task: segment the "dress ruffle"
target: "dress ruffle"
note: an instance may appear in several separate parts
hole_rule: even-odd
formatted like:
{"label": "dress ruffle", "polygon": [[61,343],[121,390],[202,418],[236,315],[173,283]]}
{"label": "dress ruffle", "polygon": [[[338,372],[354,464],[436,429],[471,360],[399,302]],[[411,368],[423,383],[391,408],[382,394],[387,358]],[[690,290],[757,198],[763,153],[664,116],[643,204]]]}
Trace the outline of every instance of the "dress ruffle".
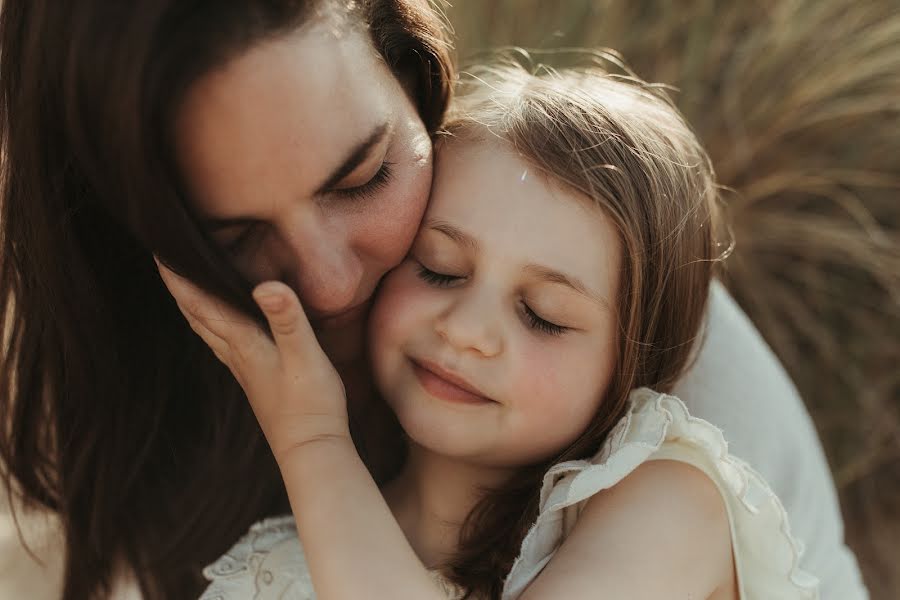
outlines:
{"label": "dress ruffle", "polygon": [[[782,590],[766,590],[765,600],[783,598],[818,599],[818,579],[799,567],[803,549],[801,543],[791,535],[786,511],[774,492],[759,474],[744,462],[728,453],[728,447],[721,430],[706,421],[691,416],[683,402],[675,397],[643,388],[631,392],[629,412],[613,429],[600,451],[593,459],[569,461],[555,465],[545,474],[542,485],[539,516],[523,541],[522,548],[507,578],[502,596],[503,600],[514,600],[548,563],[566,535],[578,505],[597,493],[613,486],[643,463],[654,459],[669,443],[697,448],[709,459],[718,477],[717,484],[739,500],[739,510],[729,510],[733,531],[739,534],[732,542],[740,561],[747,561],[751,572],[743,572],[744,578],[752,578],[760,566],[774,571],[768,582],[783,581]],[[742,585],[742,600],[757,600],[749,580]],[[744,535],[767,542],[762,556]],[[677,458],[677,453],[667,452],[665,458]]]}
{"label": "dress ruffle", "polygon": [[[599,453],[590,460],[569,461],[552,466],[542,480],[539,516],[525,538],[519,554],[505,582],[502,600],[516,600],[548,563],[576,522],[579,510],[591,496],[618,483],[641,464],[650,460],[665,459],[683,460],[701,467],[716,483],[728,508],[741,600],[818,600],[818,579],[799,567],[803,547],[791,534],[785,509],[763,478],[747,464],[728,453],[728,446],[720,430],[706,421],[691,416],[680,399],[643,388],[631,393],[629,411],[611,432]],[[313,600],[315,595],[292,515],[258,522],[231,550],[202,572],[211,583],[200,600]],[[444,592],[452,599],[459,590],[434,573],[435,582],[447,585]]]}

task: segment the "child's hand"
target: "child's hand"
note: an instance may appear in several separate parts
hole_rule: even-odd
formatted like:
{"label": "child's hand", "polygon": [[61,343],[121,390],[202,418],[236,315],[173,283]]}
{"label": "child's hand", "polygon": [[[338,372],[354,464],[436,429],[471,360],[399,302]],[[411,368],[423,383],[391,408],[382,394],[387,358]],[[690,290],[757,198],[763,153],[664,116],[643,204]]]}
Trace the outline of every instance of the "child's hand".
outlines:
{"label": "child's hand", "polygon": [[337,372],[319,345],[298,299],[294,292],[285,284],[273,281],[263,283],[255,288],[253,295],[269,322],[274,340],[253,321],[232,309],[158,263],[159,270],[163,280],[191,327],[231,371],[246,394],[277,461],[281,462],[291,451],[313,442],[338,438],[350,439],[344,387]]}

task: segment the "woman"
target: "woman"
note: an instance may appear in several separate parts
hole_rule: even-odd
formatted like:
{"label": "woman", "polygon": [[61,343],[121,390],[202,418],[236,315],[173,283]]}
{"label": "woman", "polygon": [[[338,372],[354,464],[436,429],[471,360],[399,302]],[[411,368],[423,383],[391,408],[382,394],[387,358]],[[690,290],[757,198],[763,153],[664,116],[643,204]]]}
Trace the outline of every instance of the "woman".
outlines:
{"label": "woman", "polygon": [[[287,510],[282,482],[238,385],[188,327],[158,277],[152,254],[214,295],[259,320],[248,292],[256,281],[279,278],[295,289],[313,321],[319,341],[343,379],[357,426],[355,436],[377,478],[390,476],[393,426],[375,403],[362,353],[362,333],[369,299],[382,275],[403,258],[425,208],[431,177],[431,139],[445,108],[453,72],[442,22],[425,0],[330,1],[264,0],[196,1],[134,0],[125,8],[94,0],[72,3],[5,0],[1,25],[3,201],[1,275],[4,343],[2,411],[7,420],[0,444],[7,482],[31,505],[58,514],[63,544],[44,558],[61,566],[61,576],[20,569],[10,585],[52,581],[47,597],[81,598],[104,591],[121,574],[146,598],[192,597],[204,586],[199,570],[227,549],[254,521]],[[809,418],[785,375],[726,293],[714,290],[708,334],[696,365],[677,391],[697,414],[723,427],[736,453],[761,470],[786,503],[799,536],[810,543],[803,565],[822,579],[826,597],[864,597],[852,557],[844,547],[833,487]],[[760,401],[776,405],[782,418],[761,423]],[[722,397],[735,398],[729,406],[703,404]]]}

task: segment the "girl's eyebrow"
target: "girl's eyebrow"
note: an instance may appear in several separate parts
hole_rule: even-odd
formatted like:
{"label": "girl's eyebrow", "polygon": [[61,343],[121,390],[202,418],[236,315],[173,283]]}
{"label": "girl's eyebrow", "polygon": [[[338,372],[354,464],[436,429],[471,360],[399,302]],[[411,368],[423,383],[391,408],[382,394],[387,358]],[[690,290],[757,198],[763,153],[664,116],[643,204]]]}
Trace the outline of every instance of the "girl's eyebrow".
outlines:
{"label": "girl's eyebrow", "polygon": [[440,232],[455,242],[466,247],[475,252],[480,248],[477,240],[468,234],[447,222],[435,220],[430,220],[425,223],[426,228]]}
{"label": "girl's eyebrow", "polygon": [[315,193],[317,195],[327,192],[353,171],[369,157],[371,150],[381,142],[388,133],[389,126],[387,122],[383,122],[374,129],[366,138],[352,149],[347,157],[326,179],[324,183],[319,186]]}
{"label": "girl's eyebrow", "polygon": [[562,284],[597,304],[609,308],[610,305],[607,299],[592,291],[578,277],[541,265],[532,263],[525,266],[523,269],[526,273],[545,282]]}

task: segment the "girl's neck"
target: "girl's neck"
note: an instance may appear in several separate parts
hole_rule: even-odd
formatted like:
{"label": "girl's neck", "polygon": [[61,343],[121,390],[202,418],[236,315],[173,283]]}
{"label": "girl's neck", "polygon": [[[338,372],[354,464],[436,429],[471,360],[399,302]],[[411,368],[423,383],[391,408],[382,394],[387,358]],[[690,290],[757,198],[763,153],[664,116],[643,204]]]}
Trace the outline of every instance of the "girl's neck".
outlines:
{"label": "girl's neck", "polygon": [[403,469],[397,477],[383,487],[383,493],[388,504],[414,550],[427,568],[438,568],[457,552],[460,526],[482,496],[482,489],[498,486],[508,478],[510,471],[488,467],[436,454],[410,441],[408,457]]}

